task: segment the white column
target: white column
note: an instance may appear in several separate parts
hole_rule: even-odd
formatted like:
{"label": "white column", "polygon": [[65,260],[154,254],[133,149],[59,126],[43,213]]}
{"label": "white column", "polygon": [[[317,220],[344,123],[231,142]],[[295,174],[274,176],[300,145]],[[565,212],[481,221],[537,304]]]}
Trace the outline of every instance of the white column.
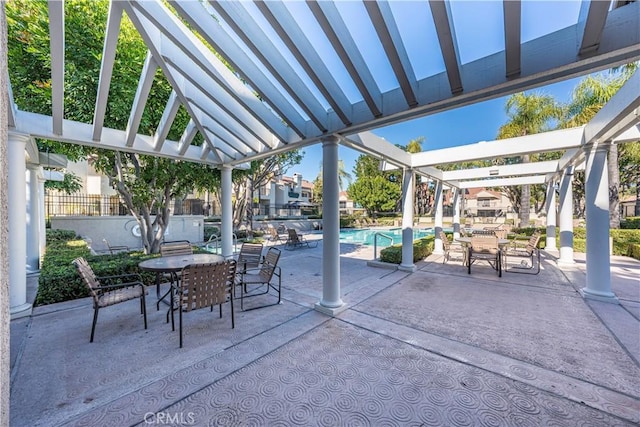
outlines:
{"label": "white column", "polygon": [[442,241],[439,236],[440,231],[442,231],[443,227],[443,184],[441,180],[437,181],[434,198],[435,214],[435,231],[434,254],[440,255],[444,254]]}
{"label": "white column", "polygon": [[232,180],[232,166],[223,165],[221,169],[221,208],[222,212],[221,217],[221,229],[222,251],[222,256],[227,257],[233,256],[233,233]]}
{"label": "white column", "polygon": [[43,259],[46,251],[46,219],[45,200],[46,196],[44,184],[45,184],[46,180],[43,176],[38,176],[38,183],[39,191],[38,189],[39,205],[39,216],[38,220],[39,224],[39,249],[40,263]]}
{"label": "white column", "polygon": [[563,174],[560,183],[559,217],[560,239],[560,256],[557,262],[560,265],[570,265],[575,263],[573,256],[573,196],[572,189],[573,173],[574,167],[568,167]]}
{"label": "white column", "polygon": [[340,275],[340,251],[339,234],[340,230],[338,168],[338,139],[334,137],[328,137],[323,142],[323,199],[322,203],[323,213],[323,250],[322,254],[323,292],[321,300],[314,305],[317,310],[330,315],[335,315],[347,308],[341,298]]}
{"label": "white column", "polygon": [[609,235],[609,193],[607,159],[607,144],[595,144],[591,147],[587,147],[585,190],[586,206],[586,287],[581,289],[582,295],[587,298],[613,303],[619,303],[617,297],[611,290],[611,285]]}
{"label": "white column", "polygon": [[402,260],[399,269],[412,272],[416,270],[413,260],[413,229],[414,185],[413,185],[415,177],[413,170],[410,168],[404,169],[402,191],[402,207],[403,211],[402,224]]}
{"label": "white column", "polygon": [[30,164],[27,168],[28,170],[27,205],[27,212],[26,217],[27,227],[26,232],[27,254],[27,266],[30,271],[34,272],[39,269],[40,253],[40,212],[39,182],[38,178],[40,166]]}
{"label": "white column", "polygon": [[8,199],[11,203],[8,203],[9,271],[10,293],[10,313],[13,318],[29,315],[31,311],[31,304],[27,302],[26,275],[26,259],[27,255],[26,234],[26,164],[25,151],[29,136],[21,134],[9,133],[8,144]]}
{"label": "white column", "polygon": [[460,238],[460,220],[461,198],[461,192],[462,190],[452,187],[453,197],[453,231],[454,239]]}
{"label": "white column", "polygon": [[546,222],[546,243],[545,250],[557,251],[556,240],[556,202],[555,183],[551,181],[547,183],[546,196],[546,211],[547,215]]}

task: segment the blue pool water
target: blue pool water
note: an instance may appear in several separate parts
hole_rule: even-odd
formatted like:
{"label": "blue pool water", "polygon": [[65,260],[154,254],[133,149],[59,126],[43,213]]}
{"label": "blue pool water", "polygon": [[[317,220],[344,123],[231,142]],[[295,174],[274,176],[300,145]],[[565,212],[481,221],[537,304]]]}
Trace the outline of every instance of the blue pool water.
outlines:
{"label": "blue pool water", "polygon": [[[394,241],[378,236],[377,245],[384,247],[394,244],[400,244],[402,241],[402,228],[395,228],[393,229],[346,229],[340,231],[340,243],[356,243],[368,245],[373,245],[375,233],[379,233],[391,237]],[[414,240],[435,234],[433,228],[429,228],[425,229],[413,229]]]}

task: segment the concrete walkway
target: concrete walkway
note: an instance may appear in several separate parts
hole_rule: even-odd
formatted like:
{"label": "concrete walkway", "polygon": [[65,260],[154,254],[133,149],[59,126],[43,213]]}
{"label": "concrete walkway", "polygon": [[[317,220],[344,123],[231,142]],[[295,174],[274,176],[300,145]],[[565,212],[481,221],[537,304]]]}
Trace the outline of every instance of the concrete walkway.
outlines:
{"label": "concrete walkway", "polygon": [[612,257],[613,289],[620,299],[620,306],[584,300],[577,291],[585,285],[584,260],[578,253],[576,266],[561,271],[556,267],[554,254],[544,253],[540,275],[506,273],[500,279],[490,267],[475,264],[471,276],[456,260],[443,265],[436,255],[419,264],[415,274],[366,266],[372,249],[342,244],[341,267],[342,295],[350,308],[334,319],[312,310],[322,293],[322,244],[316,248],[282,252],[283,304],[250,311],[236,311],[236,329],[231,329],[228,306],[223,308],[223,319],[205,309],[185,314],[184,348],[178,349],[178,337],[165,322],[165,312],[154,310],[155,291],[148,296],[149,328],[144,331],[136,300],[102,310],[93,344],[88,343],[93,309],[88,299],[35,308],[32,317],[12,322],[11,426],[39,426],[216,425],[265,426],[320,425],[326,426],[515,425],[638,425],[640,421],[640,263],[627,257]]}

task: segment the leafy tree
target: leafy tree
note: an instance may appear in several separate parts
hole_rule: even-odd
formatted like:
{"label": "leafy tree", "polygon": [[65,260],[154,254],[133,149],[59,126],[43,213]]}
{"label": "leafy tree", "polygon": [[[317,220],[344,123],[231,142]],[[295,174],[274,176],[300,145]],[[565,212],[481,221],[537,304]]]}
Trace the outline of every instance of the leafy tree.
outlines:
{"label": "leafy tree", "polygon": [[375,176],[365,176],[358,179],[352,183],[347,191],[350,198],[363,207],[369,216],[376,212],[392,211],[396,206],[396,202],[401,196],[401,190],[398,184],[390,181],[381,175]]}
{"label": "leafy tree", "polygon": [[[527,94],[521,92],[513,95],[508,98],[505,106],[509,122],[499,128],[497,139],[502,139],[528,135],[543,132],[551,128],[554,119],[560,118],[561,110],[552,96],[537,93]],[[527,227],[529,223],[531,200],[530,185],[521,185],[520,204],[516,204],[516,200],[511,200],[515,209],[520,213],[520,227]],[[506,163],[528,163],[532,159],[528,153],[516,159],[506,159]]]}
{"label": "leafy tree", "polygon": [[[566,116],[560,126],[564,127],[573,127],[583,125],[589,122],[595,115],[617,92],[631,75],[628,69],[634,69],[634,65],[610,73],[589,76],[579,82],[573,91],[571,101],[566,107]],[[609,194],[610,203],[609,210],[611,228],[620,228],[619,193],[621,182],[619,165],[621,155],[625,152],[619,152],[617,144],[609,145],[608,162]],[[633,148],[629,148],[629,153],[633,153]],[[626,159],[621,162],[628,163]]]}
{"label": "leafy tree", "polygon": [[63,176],[63,181],[57,181],[49,180],[45,181],[44,186],[46,190],[56,190],[68,194],[72,194],[77,192],[82,189],[82,180],[76,175],[72,173],[65,173]]}
{"label": "leafy tree", "polygon": [[[143,245],[146,252],[157,252],[170,218],[168,205],[172,198],[183,197],[191,191],[214,190],[219,187],[220,172],[209,166],[132,153],[124,153],[50,141],[37,141],[42,149],[48,148],[53,152],[65,154],[73,161],[88,159],[95,169],[109,178],[110,183],[141,227]],[[21,109],[51,115],[51,62],[49,46],[47,1],[11,0],[5,4],[8,21],[8,58],[14,97]],[[67,35],[74,35],[65,39],[65,85],[64,90],[65,118],[86,123],[92,123],[99,78],[104,34],[110,2],[103,0],[95,1],[69,0],[65,2],[65,29]],[[104,123],[106,127],[125,129],[147,49],[137,31],[125,14],[121,25],[110,92]],[[172,89],[167,81],[159,71],[154,81],[139,128],[140,133],[153,135]],[[185,110],[181,107],[167,138],[178,140],[189,119]],[[197,134],[194,144],[203,144],[202,136]]]}
{"label": "leafy tree", "polygon": [[251,167],[245,174],[246,179],[239,179],[234,182],[234,193],[235,195],[233,220],[235,228],[239,226],[246,217],[248,234],[252,232],[253,213],[253,197],[255,190],[268,183],[277,175],[284,174],[291,167],[300,163],[303,156],[304,155],[297,150],[287,152],[275,155],[264,159],[251,162]]}

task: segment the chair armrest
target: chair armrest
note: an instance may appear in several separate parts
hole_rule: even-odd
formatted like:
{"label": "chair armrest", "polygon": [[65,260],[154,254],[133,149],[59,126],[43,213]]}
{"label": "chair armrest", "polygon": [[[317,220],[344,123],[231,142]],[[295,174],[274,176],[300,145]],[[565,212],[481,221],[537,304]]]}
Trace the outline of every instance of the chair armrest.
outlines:
{"label": "chair armrest", "polygon": [[[96,278],[102,282],[108,282],[100,287],[106,286],[111,287],[120,287],[131,286],[131,284],[140,283],[138,284],[144,285],[142,278],[139,273],[130,273],[126,274],[119,275],[101,276]],[[122,283],[112,283],[117,280],[122,280]]]}
{"label": "chair armrest", "polygon": [[142,282],[136,281],[134,282],[126,282],[118,284],[106,285],[101,285],[97,287],[96,287],[92,289],[99,290],[112,290],[130,287],[140,286],[144,288],[144,284]]}

